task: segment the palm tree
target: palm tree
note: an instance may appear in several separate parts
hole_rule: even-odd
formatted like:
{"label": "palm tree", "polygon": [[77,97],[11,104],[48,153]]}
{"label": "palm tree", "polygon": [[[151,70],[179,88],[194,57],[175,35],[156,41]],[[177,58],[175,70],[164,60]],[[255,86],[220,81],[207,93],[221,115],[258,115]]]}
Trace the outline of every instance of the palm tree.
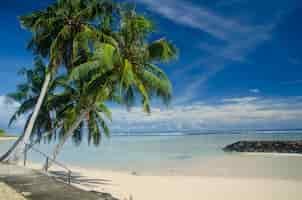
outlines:
{"label": "palm tree", "polygon": [[[33,69],[25,69],[20,70],[20,75],[24,76],[25,82],[17,86],[17,91],[13,93],[6,95],[11,99],[19,103],[20,105],[9,121],[9,127],[21,116],[27,116],[27,118],[24,130],[25,130],[33,113],[37,100],[39,97],[44,80],[47,74],[47,68],[40,57],[37,57],[34,62],[34,66]],[[61,76],[56,78],[50,82],[47,96],[45,101],[41,106],[41,112],[38,113],[37,123],[35,123],[31,137],[35,137],[40,140],[45,132],[52,131],[55,127],[54,120],[54,116],[55,102],[52,103],[51,99],[55,96],[55,89],[64,81],[64,77]],[[9,150],[9,151],[0,158],[0,161],[4,161],[20,142],[24,136],[24,131],[20,138],[19,138]]]}
{"label": "palm tree", "polygon": [[150,98],[157,96],[161,98],[165,104],[169,103],[172,92],[172,87],[170,81],[162,69],[155,64],[158,63],[168,62],[177,57],[177,51],[173,44],[164,39],[160,39],[150,42],[148,40],[149,36],[154,30],[154,26],[152,22],[144,17],[136,14],[135,10],[126,10],[121,12],[122,17],[120,23],[119,30],[112,34],[117,44],[114,45],[101,43],[96,42],[94,55],[85,63],[80,65],[72,71],[70,75],[72,79],[80,79],[86,76],[90,73],[94,74],[90,83],[99,82],[107,76],[108,76],[108,70],[110,71],[111,75],[115,77],[114,84],[118,86],[122,97],[127,107],[134,105],[138,93],[141,96],[143,107],[146,112],[150,113]]}
{"label": "palm tree", "polygon": [[[80,143],[82,140],[83,131],[86,129],[83,127],[87,127],[88,133],[88,141],[89,143],[93,142],[94,145],[99,145],[101,138],[103,132],[108,138],[110,134],[108,126],[106,125],[106,121],[111,119],[111,113],[104,103],[104,102],[109,100],[112,101],[119,99],[110,91],[113,91],[111,87],[110,78],[104,79],[102,83],[99,84],[100,89],[96,90],[92,90],[91,86],[87,80],[75,81],[71,83],[61,95],[57,95],[55,102],[64,102],[64,106],[57,113],[57,120],[63,123],[63,126],[60,130],[60,139],[53,152],[52,160],[56,159],[63,146],[71,135],[76,143],[76,144]],[[51,166],[52,162],[47,162],[43,167],[47,170]]]}
{"label": "palm tree", "polygon": [[[33,12],[32,14],[20,17],[21,25],[32,32],[33,36],[28,47],[36,54],[49,59],[48,71],[43,84],[40,95],[36,102],[34,110],[29,120],[25,131],[23,135],[22,142],[17,145],[18,147],[16,151],[15,150],[16,157],[20,157],[20,153],[24,151],[25,145],[29,142],[30,136],[32,131],[45,96],[49,87],[49,83],[56,72],[58,67],[63,66],[69,71],[77,64],[84,62],[87,57],[91,52],[89,46],[91,41],[93,41],[101,35],[104,40],[110,40],[110,37],[106,37],[105,33],[100,34],[96,27],[108,27],[108,18],[110,20],[114,6],[111,1],[83,0],[59,0],[44,10]],[[96,18],[101,23],[95,23]]]}
{"label": "palm tree", "polygon": [[150,104],[149,102],[150,98],[156,96],[161,98],[165,104],[168,104],[171,98],[172,92],[172,87],[170,81],[162,69],[155,64],[168,62],[177,57],[177,51],[173,44],[164,39],[160,39],[150,42],[150,34],[154,32],[155,28],[153,22],[142,16],[137,14],[134,9],[122,11],[122,17],[120,30],[117,34],[117,38],[119,45],[119,50],[122,62],[121,68],[122,72],[121,80],[121,89],[123,89],[124,99],[128,107],[134,104],[134,98],[135,90],[141,94],[144,110],[149,113],[150,111]]}
{"label": "palm tree", "polygon": [[[166,104],[171,99],[172,88],[169,80],[163,71],[158,67],[154,65],[154,62],[166,62],[176,57],[177,50],[172,44],[163,39],[157,40],[149,44],[146,39],[148,35],[153,29],[152,23],[144,17],[136,15],[135,11],[131,9],[131,12],[126,12],[123,16],[120,28],[117,32],[111,33],[119,43],[113,45],[100,42],[95,42],[94,53],[87,62],[80,65],[71,72],[70,77],[72,80],[88,82],[87,87],[85,87],[85,91],[81,93],[84,98],[93,99],[93,102],[101,102],[118,97],[122,96],[123,101],[128,108],[133,105],[137,94],[141,94],[143,107],[146,112],[150,113],[150,103],[149,99],[154,96],[161,97]],[[92,105],[92,107],[80,109],[76,112],[78,116],[69,127],[69,129],[66,133],[64,138],[56,147],[53,154],[53,159],[55,159],[67,138],[73,135],[85,118],[85,116],[89,116],[91,111],[95,112],[95,108],[99,108],[93,104],[86,103],[85,105]],[[104,95],[104,93],[111,95]],[[69,118],[74,119],[74,117]]]}

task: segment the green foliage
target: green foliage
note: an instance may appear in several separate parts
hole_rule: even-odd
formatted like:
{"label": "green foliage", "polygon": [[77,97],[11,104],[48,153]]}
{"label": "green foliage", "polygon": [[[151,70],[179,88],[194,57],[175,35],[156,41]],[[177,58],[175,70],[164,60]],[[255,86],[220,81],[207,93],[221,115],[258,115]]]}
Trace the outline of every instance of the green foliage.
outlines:
{"label": "green foliage", "polygon": [[[59,74],[52,73],[52,80],[35,125],[33,135],[41,137],[43,132],[55,129],[54,133],[48,136],[49,140],[59,138],[67,132],[77,120],[78,116],[85,112],[85,117],[73,135],[74,144],[79,144],[83,138],[83,134],[86,130],[88,142],[98,146],[103,135],[109,137],[110,132],[107,124],[111,119],[110,109],[106,107],[106,102],[113,102],[125,105],[127,109],[136,104],[136,99],[140,100],[142,108],[147,113],[151,113],[151,100],[156,97],[162,99],[165,104],[169,103],[172,96],[172,86],[164,71],[158,65],[177,58],[178,51],[173,44],[164,39],[151,40],[151,36],[155,31],[154,23],[142,15],[137,14],[135,9],[124,7],[119,3],[114,3],[109,0],[58,0],[46,9],[34,12],[29,15],[20,17],[21,25],[32,32],[32,37],[28,47],[35,54],[47,59],[50,63],[46,67],[40,58],[36,58],[33,69],[23,69],[21,73],[25,78],[25,82],[19,85],[16,92],[9,95],[12,99],[20,103],[20,106],[9,122],[14,123],[20,115],[30,116],[39,96],[43,82],[47,73],[54,72]],[[64,67],[67,71],[55,70],[60,66]]]}
{"label": "green foliage", "polygon": [[[164,103],[168,104],[172,94],[172,87],[170,81],[162,70],[153,63],[167,62],[176,58],[177,52],[176,48],[170,43],[163,39],[156,40],[152,42],[148,39],[150,35],[154,30],[153,23],[144,17],[139,15],[133,10],[125,10],[121,20],[121,31],[118,33],[119,37],[121,56],[126,61],[122,67],[128,73],[123,73],[121,79],[121,88],[124,92],[124,100],[126,105],[130,106],[134,104],[134,97],[138,95],[134,94],[137,93],[141,95],[142,103],[143,107],[146,112],[150,112],[150,99],[155,96],[160,97]],[[130,62],[131,67],[128,66]]]}
{"label": "green foliage", "polygon": [[111,120],[111,113],[104,103],[102,99],[108,99],[105,93],[97,92],[99,93],[92,93],[87,90],[87,82],[79,83],[81,82],[76,82],[71,84],[69,88],[65,90],[59,95],[57,97],[56,101],[63,102],[65,106],[57,110],[57,120],[61,122],[63,125],[62,129],[58,132],[59,138],[63,136],[73,125],[77,119],[80,113],[84,112],[86,116],[81,123],[73,135],[73,140],[75,144],[80,144],[81,140],[82,142],[84,132],[87,131],[87,138],[90,145],[91,141],[95,145],[99,145],[103,134],[109,138],[109,129],[105,121]]}
{"label": "green foliage", "polygon": [[161,62],[169,61],[172,59],[176,58],[177,53],[177,49],[169,42],[164,39],[160,39],[156,41],[155,41],[148,46],[148,56],[151,62],[152,61],[163,61]]}
{"label": "green foliage", "polygon": [[[172,86],[166,74],[154,63],[167,62],[177,57],[177,50],[172,44],[165,40],[161,39],[150,42],[148,38],[154,30],[153,23],[143,16],[137,15],[134,9],[129,10],[122,10],[122,14],[119,22],[118,29],[113,32],[112,36],[118,44],[117,46],[107,45],[110,50],[106,49],[102,45],[97,45],[93,54],[86,63],[79,66],[72,71],[70,78],[74,80],[78,80],[89,79],[91,85],[98,85],[105,79],[110,79],[112,87],[115,91],[112,91],[122,98],[123,102],[128,108],[135,104],[135,99],[140,97],[144,111],[150,113],[150,99],[157,96],[161,98],[165,104],[168,104],[172,95]],[[106,65],[110,61],[111,68]],[[89,75],[92,71],[94,76]]]}
{"label": "green foliage", "polygon": [[79,65],[73,70],[72,71],[70,75],[70,79],[74,80],[78,80],[84,78],[88,76],[90,71],[91,72],[97,70],[99,75],[100,73],[104,74],[108,71],[112,70],[113,69],[114,61],[115,49],[112,45],[104,43],[99,43],[99,42],[95,44],[95,49],[94,53],[88,61],[84,63]]}
{"label": "green foliage", "polygon": [[[16,92],[6,95],[20,104],[16,111],[11,118],[9,122],[9,127],[22,115],[27,116],[26,125],[29,120],[36,103],[40,94],[43,83],[47,73],[47,68],[40,57],[37,57],[34,62],[34,68],[30,69],[23,68],[19,74],[23,76],[24,82],[18,85]],[[32,136],[41,137],[43,133],[49,131],[53,129],[55,125],[55,119],[52,114],[58,107],[63,106],[52,100],[55,98],[55,92],[59,87],[59,86],[63,87],[65,80],[64,76],[58,76],[52,80],[49,86],[47,95],[42,105],[35,124],[33,129]]]}
{"label": "green foliage", "polygon": [[2,138],[5,134],[5,131],[2,129],[0,129],[0,138],[2,135]]}
{"label": "green foliage", "polygon": [[40,55],[50,60],[50,67],[55,69],[62,65],[70,70],[88,55],[91,51],[88,45],[92,42],[95,42],[100,34],[104,36],[107,33],[100,33],[98,29],[107,30],[111,23],[112,12],[116,9],[114,4],[110,1],[84,0],[57,0],[56,2],[50,5],[47,9],[34,12],[28,15],[22,16],[20,18],[21,25],[32,32],[32,38],[28,46],[35,54]]}

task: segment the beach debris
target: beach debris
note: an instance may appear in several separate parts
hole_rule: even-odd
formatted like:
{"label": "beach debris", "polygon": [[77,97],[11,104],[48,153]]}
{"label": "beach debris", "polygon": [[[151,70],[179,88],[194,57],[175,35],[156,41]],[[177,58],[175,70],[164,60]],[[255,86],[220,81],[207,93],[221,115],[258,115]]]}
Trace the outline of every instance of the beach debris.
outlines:
{"label": "beach debris", "polygon": [[24,197],[28,197],[32,195],[32,193],[30,192],[21,192],[21,193]]}
{"label": "beach debris", "polygon": [[131,174],[131,175],[136,176],[138,176],[138,173],[136,171],[132,171]]}

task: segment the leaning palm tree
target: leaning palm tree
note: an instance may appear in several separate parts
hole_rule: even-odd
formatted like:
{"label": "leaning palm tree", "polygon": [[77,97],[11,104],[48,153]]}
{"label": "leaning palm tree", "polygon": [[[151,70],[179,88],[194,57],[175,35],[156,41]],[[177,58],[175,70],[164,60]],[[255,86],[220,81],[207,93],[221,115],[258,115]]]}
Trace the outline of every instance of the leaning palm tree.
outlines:
{"label": "leaning palm tree", "polygon": [[[132,106],[137,95],[141,96],[144,111],[150,113],[150,98],[157,96],[163,99],[164,103],[168,103],[171,97],[172,88],[169,80],[163,71],[158,67],[154,65],[154,62],[166,62],[176,57],[177,52],[174,46],[170,43],[163,39],[148,43],[146,39],[148,35],[152,32],[153,26],[151,22],[145,18],[136,14],[132,9],[130,12],[125,12],[120,22],[120,28],[117,32],[113,33],[115,40],[119,42],[115,45],[99,42],[95,42],[94,47],[94,52],[87,62],[80,65],[71,72],[70,77],[72,80],[88,82],[84,95],[95,102],[100,102],[112,99],[112,97],[121,97],[123,102],[128,107]],[[56,147],[53,154],[54,160],[67,139],[73,135],[85,118],[85,116],[89,116],[89,109],[94,109],[98,107],[91,106],[88,110],[84,108],[77,111],[77,117],[69,127],[69,129],[66,133],[64,139]],[[91,98],[89,94],[93,94],[95,98]],[[104,91],[106,93],[112,95],[104,95]],[[94,105],[93,103],[86,105]]]}
{"label": "leaning palm tree", "polygon": [[[7,96],[14,101],[20,103],[16,111],[11,118],[9,122],[9,127],[21,116],[27,116],[24,132],[33,113],[37,100],[39,97],[44,80],[47,74],[47,68],[40,57],[37,57],[34,62],[34,68],[30,69],[23,68],[25,69],[20,70],[20,74],[24,77],[25,81],[17,86],[17,91],[13,93],[8,94]],[[43,133],[51,131],[55,129],[54,118],[54,113],[55,103],[50,103],[52,98],[55,96],[55,91],[60,83],[64,82],[64,77],[60,76],[51,81],[49,85],[48,93],[44,102],[41,106],[41,112],[38,113],[37,123],[35,123],[31,137],[36,137],[39,141],[42,137]],[[23,133],[9,150],[9,151],[0,158],[0,161],[4,161],[7,157],[21,141],[25,133]]]}
{"label": "leaning palm tree", "polygon": [[[46,9],[41,11],[33,12],[32,14],[20,17],[21,25],[32,32],[33,36],[28,47],[36,54],[49,59],[49,64],[48,69],[41,91],[40,95],[36,102],[34,110],[29,120],[20,143],[18,144],[15,153],[15,157],[19,157],[29,140],[45,96],[49,87],[49,83],[59,67],[64,66],[69,72],[75,65],[75,63],[80,63],[85,61],[90,52],[89,44],[94,40],[95,40],[100,33],[96,28],[103,25],[107,27],[109,23],[105,23],[112,14],[114,6],[110,1],[82,0],[58,0]],[[109,36],[108,38],[105,33],[101,33],[102,37],[107,40],[111,40]],[[99,24],[94,23],[95,19],[101,19]]]}
{"label": "leaning palm tree", "polygon": [[[109,138],[109,129],[105,121],[111,120],[111,113],[104,103],[106,101],[117,101],[118,99],[112,92],[112,86],[110,82],[110,78],[106,77],[101,84],[99,83],[99,90],[94,90],[90,87],[92,87],[87,80],[75,81],[72,82],[69,87],[64,90],[61,95],[57,95],[55,99],[56,102],[64,102],[64,106],[59,110],[57,112],[57,120],[63,123],[63,127],[59,130],[60,139],[53,152],[52,160],[56,159],[63,146],[66,142],[69,137],[73,136],[73,138],[76,143],[77,144],[82,141],[82,136],[85,129],[84,127],[87,127],[88,136],[88,140],[89,144],[92,141],[95,145],[99,145],[102,134],[103,133]],[[44,166],[46,170],[51,166],[52,162],[46,162]]]}

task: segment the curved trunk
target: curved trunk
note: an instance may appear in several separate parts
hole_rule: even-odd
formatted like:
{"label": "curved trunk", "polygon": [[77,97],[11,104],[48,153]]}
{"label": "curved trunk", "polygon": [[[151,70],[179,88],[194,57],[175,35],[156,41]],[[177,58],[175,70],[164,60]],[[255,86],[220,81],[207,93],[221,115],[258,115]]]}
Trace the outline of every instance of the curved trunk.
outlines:
{"label": "curved trunk", "polygon": [[66,134],[61,138],[60,139],[59,143],[55,146],[52,156],[51,160],[50,160],[44,164],[43,169],[46,171],[50,168],[53,163],[53,161],[55,161],[58,155],[62,149],[68,138],[72,136],[75,131],[79,126],[84,119],[85,119],[87,112],[88,111],[83,111],[76,120],[73,124],[68,130]]}
{"label": "curved trunk", "polygon": [[40,95],[36,104],[32,115],[31,116],[28,124],[23,135],[24,136],[20,136],[16,143],[13,146],[6,154],[5,152],[6,158],[6,160],[9,156],[9,160],[13,160],[16,161],[20,160],[21,157],[23,152],[24,152],[26,144],[28,144],[30,139],[31,134],[37,117],[41,107],[44,99],[47,93],[48,87],[51,80],[51,73],[47,73],[42,87]]}

